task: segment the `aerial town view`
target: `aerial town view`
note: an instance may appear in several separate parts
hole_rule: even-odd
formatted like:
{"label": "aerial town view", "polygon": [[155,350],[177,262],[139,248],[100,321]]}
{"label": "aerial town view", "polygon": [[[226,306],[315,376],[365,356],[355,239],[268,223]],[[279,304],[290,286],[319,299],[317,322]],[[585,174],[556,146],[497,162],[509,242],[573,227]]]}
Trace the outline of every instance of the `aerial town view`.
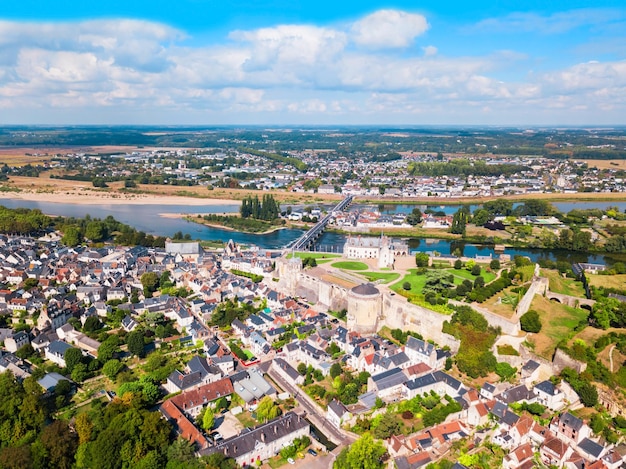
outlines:
{"label": "aerial town view", "polygon": [[246,468],[367,469],[626,469],[626,7],[610,0],[514,4],[415,2],[406,0],[347,2],[152,0],[96,2],[27,0],[0,8],[0,379],[0,469],[231,469]]}

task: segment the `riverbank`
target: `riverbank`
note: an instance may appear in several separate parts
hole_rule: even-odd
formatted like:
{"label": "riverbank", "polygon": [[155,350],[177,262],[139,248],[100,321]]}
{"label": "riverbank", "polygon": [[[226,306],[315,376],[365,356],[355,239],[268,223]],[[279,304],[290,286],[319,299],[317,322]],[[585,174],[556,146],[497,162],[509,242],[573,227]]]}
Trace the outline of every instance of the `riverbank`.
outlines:
{"label": "riverbank", "polygon": [[[274,233],[280,230],[288,229],[288,226],[276,226],[263,231],[254,231],[246,230],[240,227],[236,228],[230,227],[219,223],[206,221],[202,216],[204,214],[197,214],[193,215],[187,214],[175,214],[169,213],[167,214],[159,214],[167,218],[181,218],[187,221],[211,228],[218,228],[226,231],[257,235],[265,235]],[[224,214],[227,215],[238,215],[236,214]]]}
{"label": "riverbank", "polygon": [[18,192],[0,192],[0,205],[3,199],[21,200],[35,202],[46,202],[63,204],[86,205],[96,205],[100,204],[117,205],[177,205],[200,206],[227,206],[238,205],[242,202],[237,200],[201,198],[171,195],[163,195],[140,193],[127,193],[100,191],[93,189],[77,189],[62,192],[48,191],[32,191],[22,190]]}

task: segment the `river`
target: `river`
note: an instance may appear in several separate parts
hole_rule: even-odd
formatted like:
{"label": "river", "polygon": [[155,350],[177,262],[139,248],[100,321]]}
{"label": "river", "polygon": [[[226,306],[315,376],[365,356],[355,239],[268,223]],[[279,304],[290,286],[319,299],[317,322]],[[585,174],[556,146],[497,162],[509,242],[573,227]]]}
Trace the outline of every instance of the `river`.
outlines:
{"label": "river", "polygon": [[[20,207],[38,209],[47,214],[64,216],[83,217],[88,214],[95,218],[105,218],[110,215],[116,219],[148,234],[170,236],[179,231],[190,234],[193,239],[227,241],[231,239],[240,244],[256,246],[269,249],[279,249],[301,236],[304,231],[292,229],[283,229],[267,234],[250,234],[204,226],[178,218],[167,218],[160,215],[166,213],[187,213],[191,210],[188,205],[124,204],[101,204],[85,205],[27,201],[19,199],[1,199],[0,204],[10,208]],[[494,254],[492,247],[438,239],[409,239],[410,252],[437,252],[446,256],[458,249],[465,257]],[[561,260],[572,262],[586,262],[599,263],[616,261],[613,257],[561,251],[553,251],[530,249],[506,248],[505,254],[529,256],[534,262],[541,259]],[[342,252],[346,235],[326,232],[320,237],[315,249],[328,252]],[[552,204],[559,210],[566,212],[575,208],[605,208],[609,206],[618,206],[622,211],[626,209],[626,202],[560,202]],[[193,213],[230,213],[238,211],[239,205],[222,205],[192,206]],[[389,213],[402,212],[410,212],[416,205],[385,205],[385,211]],[[452,214],[459,206],[428,206]]]}

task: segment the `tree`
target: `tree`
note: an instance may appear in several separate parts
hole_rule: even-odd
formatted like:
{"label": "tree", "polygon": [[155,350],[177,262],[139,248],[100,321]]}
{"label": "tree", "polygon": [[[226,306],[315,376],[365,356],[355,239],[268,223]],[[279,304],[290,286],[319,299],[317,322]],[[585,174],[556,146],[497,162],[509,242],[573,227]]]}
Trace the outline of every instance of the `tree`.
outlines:
{"label": "tree", "polygon": [[374,430],[373,433],[374,436],[379,439],[386,439],[394,435],[398,435],[402,433],[402,429],[403,427],[402,423],[395,414],[385,413],[382,417],[379,423]]}
{"label": "tree", "polygon": [[477,209],[474,213],[473,217],[472,218],[472,223],[476,225],[477,226],[482,226],[486,224],[491,218],[490,212],[484,209]]}
{"label": "tree", "polygon": [[145,347],[143,332],[138,331],[132,331],[127,335],[126,340],[129,352],[139,357],[143,357],[145,354],[144,346]]}
{"label": "tree", "polygon": [[386,453],[384,445],[379,441],[375,441],[371,434],[367,433],[348,447],[344,448],[333,464],[333,469],[380,469],[384,467],[383,457]]}
{"label": "tree", "polygon": [[46,450],[48,457],[49,466],[61,469],[70,469],[74,462],[74,454],[78,445],[78,439],[75,433],[70,430],[66,422],[60,420],[56,420],[44,428],[41,435],[41,441]]}
{"label": "tree", "polygon": [[501,362],[496,364],[495,371],[501,379],[501,381],[505,381],[513,377],[517,372],[517,368],[513,367],[509,364],[505,362]]}
{"label": "tree", "polygon": [[152,295],[159,287],[159,282],[160,280],[158,275],[154,272],[145,272],[141,277],[141,281],[144,291],[144,295],[149,298],[153,296]]}
{"label": "tree", "polygon": [[80,383],[84,381],[87,377],[88,375],[88,371],[87,367],[88,366],[83,363],[77,363],[73,368],[71,373],[71,377],[74,382]]}
{"label": "tree", "polygon": [[76,365],[81,363],[83,356],[81,350],[74,348],[68,348],[64,353],[64,358],[66,365],[67,370],[71,373]]}
{"label": "tree", "polygon": [[84,325],[83,326],[83,331],[87,332],[93,332],[101,328],[102,324],[97,316],[89,316],[85,321]]}
{"label": "tree", "polygon": [[501,262],[497,259],[492,259],[490,263],[490,268],[495,271],[495,270],[499,270],[501,266],[500,263]]}
{"label": "tree", "polygon": [[520,326],[522,330],[527,332],[536,333],[540,332],[542,326],[539,315],[535,310],[530,310],[520,317]]}
{"label": "tree", "polygon": [[119,343],[119,339],[117,335],[109,335],[107,339],[98,347],[98,358],[100,361],[105,363],[112,359],[116,353],[120,352]]}
{"label": "tree", "polygon": [[338,362],[334,362],[331,366],[329,373],[330,375],[333,379],[341,375],[343,370],[341,366]]}
{"label": "tree", "polygon": [[476,264],[471,268],[471,274],[475,276],[479,276],[481,273],[481,269],[480,265]]}
{"label": "tree", "polygon": [[427,253],[421,252],[419,252],[415,254],[416,262],[417,267],[428,267],[430,261],[430,257]]}
{"label": "tree", "polygon": [[594,407],[598,402],[598,395],[596,387],[590,383],[586,382],[574,390],[579,396],[581,401],[585,407]]}
{"label": "tree", "polygon": [[454,234],[458,234],[465,235],[466,226],[469,218],[469,209],[466,207],[461,207],[453,216],[453,220],[450,228],[450,232]]}
{"label": "tree", "polygon": [[407,281],[405,281],[402,286],[404,290],[409,291],[411,290],[411,283]]}
{"label": "tree", "polygon": [[64,234],[61,240],[61,242],[67,246],[72,247],[79,245],[82,241],[83,238],[80,230],[77,226],[71,225],[64,228]]}
{"label": "tree", "polygon": [[454,263],[454,268],[455,270],[459,270],[462,269],[463,265],[463,263],[461,259],[456,259]]}
{"label": "tree", "polygon": [[32,345],[30,343],[24,345],[17,350],[15,354],[19,358],[24,359],[22,360],[27,359],[32,356],[36,353]]}
{"label": "tree", "polygon": [[115,359],[109,359],[104,365],[102,369],[103,374],[108,377],[112,382],[117,375],[124,367],[124,366],[119,360]]}
{"label": "tree", "polygon": [[98,242],[102,241],[107,237],[106,226],[103,222],[99,221],[92,221],[87,224],[85,231],[85,237],[94,242]]}
{"label": "tree", "polygon": [[202,419],[202,427],[205,431],[209,431],[213,428],[215,421],[214,414],[213,410],[209,407],[207,406],[204,411]]}
{"label": "tree", "polygon": [[275,401],[270,397],[266,395],[259,403],[256,410],[257,418],[260,422],[265,422],[277,418],[281,413],[280,407],[276,405]]}

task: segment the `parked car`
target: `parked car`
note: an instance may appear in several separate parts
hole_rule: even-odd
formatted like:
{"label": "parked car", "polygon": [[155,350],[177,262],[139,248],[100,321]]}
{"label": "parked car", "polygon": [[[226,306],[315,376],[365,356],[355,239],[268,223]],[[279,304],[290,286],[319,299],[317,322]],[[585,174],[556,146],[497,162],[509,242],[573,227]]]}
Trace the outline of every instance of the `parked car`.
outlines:
{"label": "parked car", "polygon": [[294,459],[290,457],[291,458],[287,458],[289,459],[287,460],[289,464],[294,465],[295,463]]}
{"label": "parked car", "polygon": [[317,452],[314,449],[311,448],[306,451],[314,457],[317,456]]}

